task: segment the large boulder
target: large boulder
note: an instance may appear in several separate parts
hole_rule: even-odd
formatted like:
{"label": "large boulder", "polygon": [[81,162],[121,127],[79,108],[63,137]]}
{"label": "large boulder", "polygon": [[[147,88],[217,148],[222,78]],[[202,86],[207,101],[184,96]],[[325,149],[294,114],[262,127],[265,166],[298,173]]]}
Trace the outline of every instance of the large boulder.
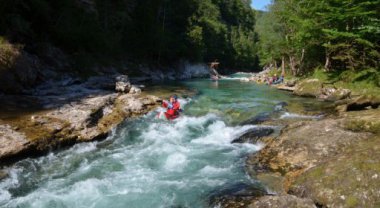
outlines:
{"label": "large boulder", "polygon": [[285,176],[288,182],[291,182],[296,177],[304,171],[327,161],[337,155],[347,147],[363,139],[368,138],[369,133],[355,132],[342,128],[341,124],[344,120],[328,119],[317,121],[298,122],[290,125],[282,131],[282,135],[275,139],[271,140],[261,151],[254,155],[251,155],[247,161],[248,166],[253,166],[251,170],[268,170],[279,173]]}
{"label": "large boulder", "polygon": [[127,75],[121,75],[116,77],[115,90],[118,92],[124,93],[128,93],[129,92],[131,88],[131,84]]}
{"label": "large boulder", "polygon": [[321,94],[323,86],[323,84],[320,80],[316,79],[306,79],[297,84],[293,92],[296,95],[306,97],[317,97]]}
{"label": "large boulder", "polygon": [[373,139],[359,141],[338,156],[332,158],[325,163],[317,167],[312,168],[299,177],[297,179],[291,187],[290,191],[300,197],[306,197],[310,198],[317,204],[327,207],[362,207],[371,208],[380,207],[380,137],[372,138]]}

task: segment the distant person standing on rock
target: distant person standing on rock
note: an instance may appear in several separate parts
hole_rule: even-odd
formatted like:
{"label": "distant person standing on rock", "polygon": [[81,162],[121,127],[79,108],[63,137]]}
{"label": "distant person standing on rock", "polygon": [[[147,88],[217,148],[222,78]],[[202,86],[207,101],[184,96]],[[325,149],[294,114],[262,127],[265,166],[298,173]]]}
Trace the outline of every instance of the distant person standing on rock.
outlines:
{"label": "distant person standing on rock", "polygon": [[219,63],[217,59],[214,60],[216,61],[211,62],[210,65],[210,76],[212,80],[217,80],[221,78],[221,76],[217,71],[217,69],[220,63]]}

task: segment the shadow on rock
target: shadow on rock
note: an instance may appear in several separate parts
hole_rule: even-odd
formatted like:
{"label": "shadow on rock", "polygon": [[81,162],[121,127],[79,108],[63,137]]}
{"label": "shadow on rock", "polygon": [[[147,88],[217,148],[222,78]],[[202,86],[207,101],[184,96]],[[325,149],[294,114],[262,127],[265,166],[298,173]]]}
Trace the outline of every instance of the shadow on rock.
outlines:
{"label": "shadow on rock", "polygon": [[268,136],[274,133],[274,129],[271,127],[258,127],[249,130],[242,135],[238,138],[233,140],[232,143],[257,143],[260,138]]}
{"label": "shadow on rock", "polygon": [[252,199],[267,195],[268,195],[267,191],[262,187],[258,184],[236,183],[238,184],[231,184],[211,193],[208,198],[210,206],[225,207],[244,207],[248,205],[252,200]]}

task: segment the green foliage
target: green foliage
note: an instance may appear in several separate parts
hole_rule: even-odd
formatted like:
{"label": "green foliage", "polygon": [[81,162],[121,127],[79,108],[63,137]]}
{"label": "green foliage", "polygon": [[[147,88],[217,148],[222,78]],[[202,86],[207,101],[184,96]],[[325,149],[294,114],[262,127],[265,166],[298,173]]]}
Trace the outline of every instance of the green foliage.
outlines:
{"label": "green foliage", "polygon": [[281,62],[281,58],[285,57],[288,63],[289,68],[293,70],[294,74],[307,74],[316,67],[323,66],[329,71],[336,71],[349,70],[358,72],[364,69],[372,68],[379,69],[379,65],[380,55],[379,50],[380,22],[379,15],[380,1],[358,0],[324,0],[320,1],[304,0],[275,0],[271,5],[268,12],[261,14],[258,18],[256,30],[259,35],[259,52],[262,66]]}
{"label": "green foliage", "polygon": [[82,68],[89,63],[99,62],[107,57],[112,60],[121,57],[126,57],[137,62],[147,62],[148,64],[163,65],[171,64],[183,59],[208,62],[216,58],[220,60],[223,67],[237,67],[249,70],[257,65],[257,54],[255,45],[257,40],[254,30],[255,20],[255,13],[250,6],[250,1],[234,0],[185,0],[181,1],[169,0],[116,0],[112,1],[102,0],[62,0],[58,1],[40,0],[31,0],[27,1],[19,0],[0,0],[0,35],[6,36],[11,42],[17,42],[25,44],[30,51],[39,44],[48,42],[63,49],[74,57],[78,63],[78,67]]}

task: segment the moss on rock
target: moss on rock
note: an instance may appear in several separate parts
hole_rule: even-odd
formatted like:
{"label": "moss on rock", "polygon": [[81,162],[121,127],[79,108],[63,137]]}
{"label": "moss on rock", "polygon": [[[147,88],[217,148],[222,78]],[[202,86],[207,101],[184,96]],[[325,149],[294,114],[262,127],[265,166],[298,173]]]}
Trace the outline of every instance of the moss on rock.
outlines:
{"label": "moss on rock", "polygon": [[291,188],[291,192],[301,197],[308,197],[312,199],[317,203],[330,207],[376,207],[380,202],[380,137],[378,136],[373,138],[362,140],[337,156],[323,164],[309,170],[297,178]]}
{"label": "moss on rock", "polygon": [[322,90],[323,84],[320,80],[316,79],[306,79],[297,84],[294,90],[294,94],[299,96],[308,97],[317,97],[321,94]]}

